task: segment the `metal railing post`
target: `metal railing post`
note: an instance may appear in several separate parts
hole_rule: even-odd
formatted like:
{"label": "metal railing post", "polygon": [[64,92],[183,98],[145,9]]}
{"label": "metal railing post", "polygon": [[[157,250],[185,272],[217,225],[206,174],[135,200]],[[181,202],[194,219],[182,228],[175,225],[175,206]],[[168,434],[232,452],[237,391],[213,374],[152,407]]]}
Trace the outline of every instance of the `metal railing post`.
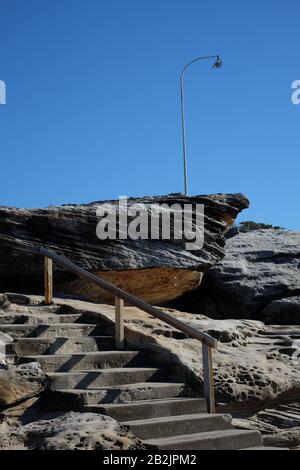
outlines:
{"label": "metal railing post", "polygon": [[120,349],[118,350],[124,349],[124,311],[123,306],[124,308],[124,301],[118,297],[115,297],[115,343],[116,349]]}
{"label": "metal railing post", "polygon": [[44,280],[45,300],[45,304],[48,305],[52,304],[53,298],[53,264],[52,259],[49,258],[45,256],[44,259]]}
{"label": "metal railing post", "polygon": [[215,412],[215,406],[214,383],[213,371],[212,354],[212,348],[206,344],[202,342],[203,369],[203,379],[204,397],[207,401],[208,412],[214,414]]}

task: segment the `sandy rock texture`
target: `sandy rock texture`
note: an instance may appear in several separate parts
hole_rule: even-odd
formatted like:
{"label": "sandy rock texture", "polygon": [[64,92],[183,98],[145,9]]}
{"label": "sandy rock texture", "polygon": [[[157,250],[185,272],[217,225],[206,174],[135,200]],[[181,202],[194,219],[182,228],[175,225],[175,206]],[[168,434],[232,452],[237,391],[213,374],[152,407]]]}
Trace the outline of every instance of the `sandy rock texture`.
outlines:
{"label": "sandy rock texture", "polygon": [[270,446],[290,448],[294,449],[300,446],[300,402],[292,402],[288,403],[284,403],[271,408],[267,408],[252,415],[247,418],[235,418],[233,421],[234,427],[241,429],[254,429],[259,430],[262,434],[263,442],[265,446]]}
{"label": "sandy rock texture", "polygon": [[[82,267],[153,303],[165,303],[199,286],[203,273],[225,256],[225,241],[224,234],[234,221],[240,211],[248,207],[249,203],[246,197],[240,194],[223,194],[189,197],[178,194],[159,197],[148,197],[128,200],[128,207],[132,208],[138,204],[146,204],[149,221],[153,211],[150,205],[165,204],[170,206],[177,204],[177,211],[181,210],[185,204],[204,204],[205,215],[204,222],[205,243],[202,249],[191,251],[186,249],[186,241],[175,239],[172,223],[170,240],[158,239],[139,240],[123,239],[100,241],[96,235],[96,228],[100,219],[96,213],[99,204],[105,204],[108,211],[119,213],[118,201],[103,201],[82,205],[74,205],[52,206],[46,209],[20,209],[8,207],[0,207],[0,282],[3,290],[37,292],[42,289],[43,275],[43,263],[41,257],[29,253],[27,247],[31,245],[36,247],[43,246],[68,258]],[[55,273],[55,286],[58,291],[81,296],[94,301],[111,301],[112,299],[105,293],[56,266]],[[166,207],[165,214],[170,215],[171,210]],[[122,232],[117,225],[117,236]],[[194,222],[191,230],[197,229]],[[129,216],[129,222],[134,218]]]}
{"label": "sandy rock texture", "polygon": [[23,426],[20,424],[11,427],[5,420],[0,425],[0,449],[5,450],[5,449],[54,450],[135,450],[144,448],[142,442],[133,435],[125,426],[121,426],[112,418],[94,413],[83,413],[69,412],[59,417],[48,420],[41,420],[30,423]]}
{"label": "sandy rock texture", "polygon": [[4,407],[15,404],[20,401],[37,395],[46,390],[49,383],[48,378],[41,368],[40,364],[36,362],[16,366],[12,365],[8,365],[6,370],[4,369],[0,370],[0,407]]}
{"label": "sandy rock texture", "polygon": [[281,230],[266,229],[268,230],[259,230],[240,232],[228,239],[226,243],[226,254],[224,259],[220,261],[206,273],[199,289],[191,298],[185,299],[190,311],[202,311],[215,318],[245,318],[261,320],[269,324],[300,324],[300,233]]}

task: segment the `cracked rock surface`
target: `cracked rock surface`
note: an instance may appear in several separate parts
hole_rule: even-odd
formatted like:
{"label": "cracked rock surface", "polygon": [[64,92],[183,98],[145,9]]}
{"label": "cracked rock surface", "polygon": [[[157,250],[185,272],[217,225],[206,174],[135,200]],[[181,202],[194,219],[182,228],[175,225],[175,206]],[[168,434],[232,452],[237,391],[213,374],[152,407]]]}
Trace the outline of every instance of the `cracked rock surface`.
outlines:
{"label": "cracked rock surface", "polygon": [[8,449],[65,450],[135,450],[144,448],[142,442],[131,433],[125,426],[121,426],[112,418],[94,413],[83,413],[69,412],[59,417],[48,420],[40,420],[24,425],[9,426],[7,422],[3,421],[0,425],[0,450]]}
{"label": "cracked rock surface", "polygon": [[242,232],[238,232],[226,241],[226,256],[207,272],[199,289],[191,299],[185,299],[189,304],[191,311],[202,311],[215,318],[224,318],[257,319],[269,324],[300,325],[300,233],[281,230],[266,229]]}

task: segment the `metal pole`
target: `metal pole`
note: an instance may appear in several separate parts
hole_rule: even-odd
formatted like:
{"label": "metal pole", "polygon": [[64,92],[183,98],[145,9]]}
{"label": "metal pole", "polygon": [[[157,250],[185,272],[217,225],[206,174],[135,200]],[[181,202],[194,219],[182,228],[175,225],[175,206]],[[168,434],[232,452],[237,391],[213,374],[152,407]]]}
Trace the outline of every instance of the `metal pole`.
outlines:
{"label": "metal pole", "polygon": [[211,56],[205,56],[196,58],[186,64],[182,71],[180,78],[180,85],[181,107],[182,133],[183,158],[184,182],[184,195],[188,195],[188,188],[187,165],[186,142],[185,116],[184,90],[184,74],[187,68],[193,63],[200,60],[213,59],[211,58],[217,59],[213,67],[220,68],[222,65],[219,55],[213,55]]}
{"label": "metal pole", "polygon": [[183,71],[180,78],[181,103],[181,108],[182,128],[182,133],[183,153],[183,158],[184,178],[184,195],[188,195],[188,186],[187,171],[186,150],[186,135],[185,126],[184,105],[184,94],[183,77],[184,71]]}

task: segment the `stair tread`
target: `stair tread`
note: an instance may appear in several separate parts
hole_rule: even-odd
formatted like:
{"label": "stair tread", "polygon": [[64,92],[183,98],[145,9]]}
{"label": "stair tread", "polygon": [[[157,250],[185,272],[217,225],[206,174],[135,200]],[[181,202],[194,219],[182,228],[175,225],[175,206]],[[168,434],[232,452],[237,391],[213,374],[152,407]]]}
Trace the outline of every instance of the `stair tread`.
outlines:
{"label": "stair tread", "polygon": [[[126,388],[124,389],[133,388],[161,388],[173,386],[176,387],[182,387],[186,385],[184,383],[164,382],[141,382],[137,383],[123,384],[118,385],[106,386],[98,387],[90,389],[57,389],[56,392],[71,393],[79,394],[96,392],[101,390],[114,389],[119,389]],[[152,400],[148,400],[151,402]]]}
{"label": "stair tread", "polygon": [[88,356],[97,356],[116,355],[137,354],[143,351],[139,350],[110,350],[108,351],[102,351],[80,352],[76,352],[59,354],[55,355],[51,354],[47,355],[23,355],[20,357],[25,358],[33,358],[37,359],[41,358],[43,360],[55,357],[56,360],[59,360],[56,358],[61,358],[75,356],[75,357]]}
{"label": "stair tread", "polygon": [[272,447],[259,446],[255,447],[247,447],[240,450],[246,451],[251,450],[249,451],[264,450],[291,450],[288,448]]}
{"label": "stair tread", "polygon": [[145,443],[150,445],[169,444],[175,444],[178,442],[190,442],[202,440],[209,440],[219,438],[226,436],[228,437],[243,436],[246,438],[248,436],[253,436],[255,435],[260,436],[260,433],[257,431],[248,431],[232,429],[219,430],[189,434],[184,434],[163,438],[155,439],[149,439],[144,441]]}
{"label": "stair tread", "polygon": [[45,322],[45,323],[32,324],[28,323],[14,324],[16,323],[8,324],[0,324],[0,328],[10,328],[12,327],[18,329],[18,328],[39,327],[43,326],[56,327],[76,327],[76,328],[84,326],[93,327],[97,327],[98,325],[97,324],[87,323],[68,323],[60,322],[54,323],[50,322],[50,323]]}
{"label": "stair tread", "polygon": [[[124,411],[126,417],[126,412],[130,411],[129,418],[120,421],[126,421],[133,416],[137,415],[134,413],[139,413],[141,409],[144,413],[146,409],[155,407],[156,412],[161,407],[166,410],[169,406],[176,405],[176,412],[180,411],[181,406],[190,405],[196,405],[197,413],[199,408],[201,412],[201,406],[206,413],[206,398],[183,397],[170,397],[147,399],[121,403],[114,403],[86,404],[84,407],[85,411],[89,412],[89,411],[105,413],[109,414],[110,412],[114,414],[119,411],[124,417]],[[176,416],[173,411],[171,416]],[[131,409],[135,409],[132,413],[131,415]],[[170,416],[168,413],[166,416]],[[147,415],[146,419],[148,419]]]}
{"label": "stair tread", "polygon": [[164,368],[148,367],[119,367],[121,368],[91,369],[82,369],[74,371],[66,372],[50,372],[47,374],[51,377],[66,375],[66,374],[71,375],[79,375],[84,373],[107,374],[121,373],[132,372],[153,371],[153,372],[161,370],[164,370]]}
{"label": "stair tread", "polygon": [[[75,338],[67,336],[57,336],[54,338],[34,337],[30,338],[26,337],[16,338],[15,341],[20,342],[28,342],[35,341],[44,342],[46,343],[50,341],[53,341],[61,339],[62,340],[74,340],[78,341],[83,340],[91,340],[91,341],[99,339],[114,339],[114,336],[110,335],[96,335],[94,336],[86,336]],[[74,353],[70,353],[68,354],[72,354]]]}
{"label": "stair tread", "polygon": [[139,426],[150,424],[155,424],[173,422],[187,421],[190,420],[209,419],[213,420],[225,415],[215,414],[211,414],[203,412],[203,413],[186,414],[152,418],[148,419],[142,419],[123,421],[122,424],[130,426],[131,425],[141,425]]}
{"label": "stair tread", "polygon": [[145,404],[152,404],[154,403],[158,405],[162,404],[166,404],[171,402],[175,402],[179,404],[183,402],[189,401],[190,402],[206,402],[205,398],[199,397],[200,398],[186,397],[179,397],[177,398],[154,399],[146,400],[141,400],[137,402],[121,403],[113,403],[101,404],[89,405],[85,405],[85,408],[89,409],[90,408],[97,408],[97,407],[106,409],[113,408],[111,409],[126,407],[130,406],[131,407],[139,407]]}

